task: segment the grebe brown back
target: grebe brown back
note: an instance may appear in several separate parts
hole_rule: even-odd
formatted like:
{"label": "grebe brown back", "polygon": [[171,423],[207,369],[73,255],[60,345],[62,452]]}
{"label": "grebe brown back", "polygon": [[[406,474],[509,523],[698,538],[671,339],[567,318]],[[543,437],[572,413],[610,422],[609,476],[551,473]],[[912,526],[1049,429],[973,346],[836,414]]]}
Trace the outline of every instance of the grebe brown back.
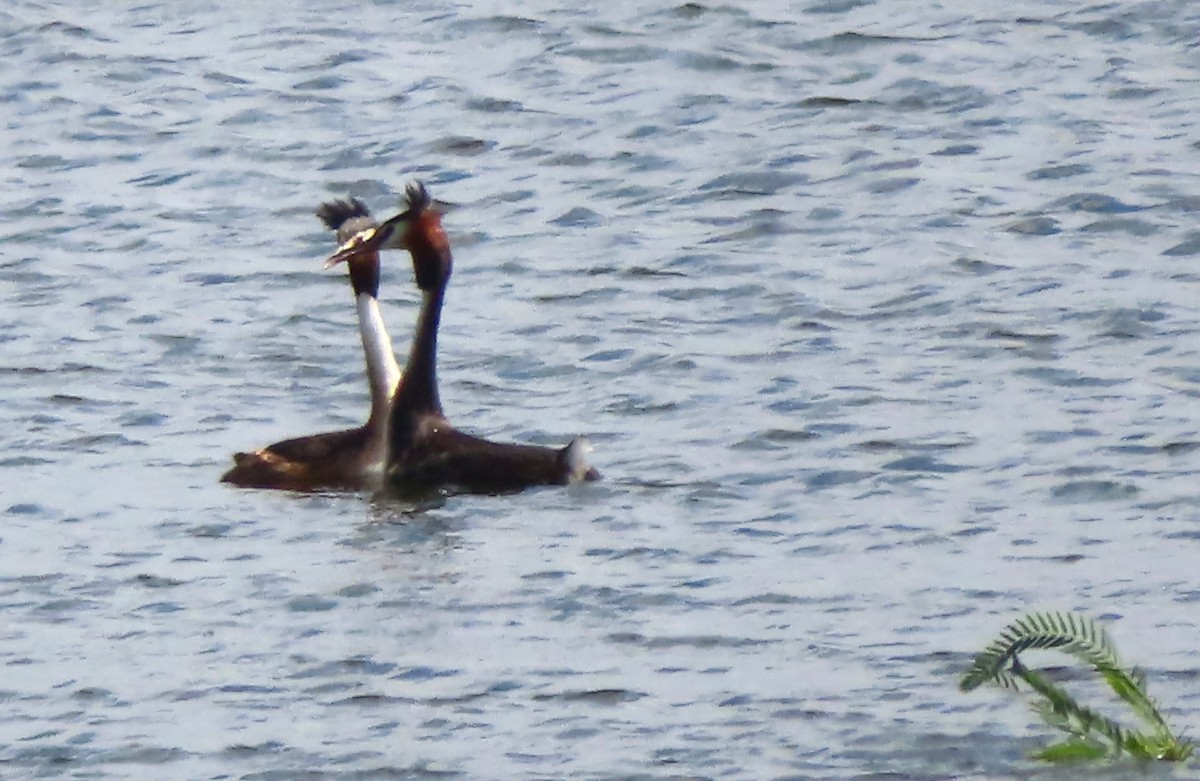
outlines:
{"label": "grebe brown back", "polygon": [[[257,451],[234,454],[235,466],[223,475],[221,481],[245,487],[308,490],[327,488],[355,489],[374,488],[381,486],[387,451],[387,429],[391,398],[401,375],[379,307],[380,258],[378,252],[363,252],[349,262],[349,275],[354,294],[370,389],[371,409],[367,423],[357,428],[284,440]],[[367,207],[358,199],[321,204],[316,213],[325,225],[335,231],[340,245],[375,225]]]}
{"label": "grebe brown back", "polygon": [[560,484],[599,479],[599,473],[588,465],[586,458],[587,445],[583,439],[576,439],[562,449],[492,442],[457,431],[445,417],[440,401],[436,371],[437,335],[444,296],[453,266],[450,245],[426,188],[420,182],[407,187],[407,208],[400,214],[351,238],[328,262],[354,261],[361,254],[374,254],[383,249],[406,249],[412,257],[415,280],[422,293],[422,302],[404,376],[395,390],[391,407],[387,480],[398,488],[442,488],[490,493],[518,490],[535,485]]}

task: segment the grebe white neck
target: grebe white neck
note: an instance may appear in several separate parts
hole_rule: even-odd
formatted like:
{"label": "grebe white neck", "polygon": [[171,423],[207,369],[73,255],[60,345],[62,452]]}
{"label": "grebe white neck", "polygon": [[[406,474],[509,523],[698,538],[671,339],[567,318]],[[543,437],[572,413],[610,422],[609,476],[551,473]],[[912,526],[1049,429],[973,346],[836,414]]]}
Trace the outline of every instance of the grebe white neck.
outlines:
{"label": "grebe white neck", "polygon": [[383,320],[378,300],[370,294],[362,293],[355,297],[360,331],[366,362],[371,398],[371,421],[386,421],[392,396],[401,377],[401,370],[396,360],[391,340]]}

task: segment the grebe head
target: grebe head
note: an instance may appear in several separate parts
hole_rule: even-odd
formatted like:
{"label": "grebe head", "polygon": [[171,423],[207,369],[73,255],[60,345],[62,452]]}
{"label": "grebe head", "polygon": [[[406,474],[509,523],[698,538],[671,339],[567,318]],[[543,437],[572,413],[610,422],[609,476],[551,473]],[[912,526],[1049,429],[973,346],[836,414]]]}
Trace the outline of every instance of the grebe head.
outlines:
{"label": "grebe head", "polygon": [[[339,244],[343,245],[358,236],[375,229],[377,224],[364,203],[355,197],[348,200],[338,200],[324,203],[316,210],[316,214],[329,229],[335,231]],[[378,251],[365,251],[347,258],[351,280],[355,295],[366,293],[374,297],[378,295],[380,272],[380,260]],[[327,263],[326,268],[333,264]]]}
{"label": "grebe head", "polygon": [[376,227],[370,227],[349,237],[326,263],[327,267],[343,261],[350,262],[363,255],[376,253],[383,249],[407,249],[412,254],[417,285],[423,290],[432,291],[445,285],[451,273],[452,259],[448,239],[441,225],[441,214],[435,207],[426,187],[421,182],[415,182],[406,188],[405,210]]}

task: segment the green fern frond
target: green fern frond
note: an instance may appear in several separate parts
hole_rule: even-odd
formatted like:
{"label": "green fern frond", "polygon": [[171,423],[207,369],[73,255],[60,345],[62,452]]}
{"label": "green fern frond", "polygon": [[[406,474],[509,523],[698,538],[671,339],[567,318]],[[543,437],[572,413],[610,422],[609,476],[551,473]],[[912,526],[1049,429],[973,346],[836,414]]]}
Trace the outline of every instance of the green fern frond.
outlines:
{"label": "green fern frond", "polygon": [[1033,613],[1012,623],[1003,630],[998,638],[976,657],[973,666],[962,678],[960,686],[961,691],[970,691],[987,682],[994,681],[1008,687],[1012,683],[999,680],[1001,673],[1018,654],[1027,650],[1060,650],[1075,656],[1096,669],[1112,669],[1120,667],[1115,647],[1102,627],[1089,618],[1069,613]]}
{"label": "green fern frond", "polygon": [[[960,681],[960,688],[966,692],[988,682],[1016,690],[1019,682],[1043,697],[1033,706],[1047,724],[1070,735],[1066,741],[1046,748],[1034,756],[1051,761],[1072,761],[1116,756],[1124,752],[1141,759],[1183,761],[1192,755],[1194,747],[1189,740],[1175,736],[1146,690],[1144,676],[1138,670],[1121,670],[1115,647],[1106,632],[1092,619],[1069,613],[1033,613],[1007,626],[998,638],[976,657],[973,664]],[[1070,654],[1093,668],[1120,699],[1124,701],[1150,729],[1144,732],[1132,730],[1075,701],[1068,692],[1039,673],[1024,666],[1018,656],[1024,650],[1058,650]]]}
{"label": "green fern frond", "polygon": [[1119,669],[1104,669],[1099,672],[1117,696],[1130,705],[1138,716],[1157,729],[1166,729],[1165,720],[1158,709],[1156,704],[1149,696],[1145,690],[1145,678],[1134,673],[1128,673]]}
{"label": "green fern frond", "polygon": [[1108,740],[1113,748],[1113,753],[1119,753],[1120,747],[1127,742],[1127,730],[1118,723],[1087,707],[1079,704],[1062,688],[1052,683],[1037,672],[1021,668],[1017,675],[1046,699],[1035,707],[1044,717],[1047,712],[1053,713],[1053,718],[1047,719],[1048,723],[1077,737],[1082,738],[1098,733]]}

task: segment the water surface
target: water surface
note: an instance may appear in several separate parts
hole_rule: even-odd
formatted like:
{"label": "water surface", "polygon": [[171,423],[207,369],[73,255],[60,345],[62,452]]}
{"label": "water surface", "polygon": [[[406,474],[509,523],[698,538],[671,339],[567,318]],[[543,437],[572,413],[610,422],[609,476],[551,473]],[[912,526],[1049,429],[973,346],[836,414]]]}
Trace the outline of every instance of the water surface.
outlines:
{"label": "water surface", "polygon": [[[308,4],[13,4],[1,13],[0,371],[6,392],[0,411],[0,769],[6,778],[563,778],[900,779],[1064,777],[1025,760],[1041,730],[1011,695],[956,692],[957,675],[1004,624],[1036,606],[1102,616],[1179,726],[1200,725],[1195,565],[1200,543],[1199,137],[1200,16],[1189,2],[900,4],[868,2],[685,4]],[[441,337],[442,401],[459,426],[488,437],[553,445],[587,433],[604,483],[413,505],[382,497],[241,491],[216,483],[233,451],[362,421],[367,401],[349,286],[319,264],[333,244],[311,212],[321,200],[355,194],[386,215],[414,177],[455,207],[446,218],[457,256]],[[385,267],[385,316],[403,354],[417,295],[403,256]]]}

